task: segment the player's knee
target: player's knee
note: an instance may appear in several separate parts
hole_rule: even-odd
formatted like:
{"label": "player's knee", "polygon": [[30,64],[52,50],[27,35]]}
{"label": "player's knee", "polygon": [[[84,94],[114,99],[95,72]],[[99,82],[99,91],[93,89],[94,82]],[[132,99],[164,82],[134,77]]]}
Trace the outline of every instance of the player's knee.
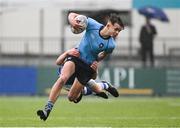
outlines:
{"label": "player's knee", "polygon": [[68,100],[71,102],[75,100],[77,98],[72,95],[68,93]]}
{"label": "player's knee", "polygon": [[73,97],[68,95],[68,100],[71,102],[75,100]]}
{"label": "player's knee", "polygon": [[59,81],[60,79],[60,83],[64,85],[67,81],[68,79],[68,77],[66,76],[60,76]]}

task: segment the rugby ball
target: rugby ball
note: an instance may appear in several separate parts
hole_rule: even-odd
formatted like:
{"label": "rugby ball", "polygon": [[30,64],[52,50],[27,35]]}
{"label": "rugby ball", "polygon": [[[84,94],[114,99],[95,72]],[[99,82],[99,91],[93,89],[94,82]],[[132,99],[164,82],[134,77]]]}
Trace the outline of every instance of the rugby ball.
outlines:
{"label": "rugby ball", "polygon": [[77,15],[79,16],[75,17],[75,20],[80,21],[78,23],[83,27],[79,28],[73,28],[71,25],[71,30],[74,34],[78,34],[83,32],[86,28],[88,23],[87,22],[87,17],[83,15]]}

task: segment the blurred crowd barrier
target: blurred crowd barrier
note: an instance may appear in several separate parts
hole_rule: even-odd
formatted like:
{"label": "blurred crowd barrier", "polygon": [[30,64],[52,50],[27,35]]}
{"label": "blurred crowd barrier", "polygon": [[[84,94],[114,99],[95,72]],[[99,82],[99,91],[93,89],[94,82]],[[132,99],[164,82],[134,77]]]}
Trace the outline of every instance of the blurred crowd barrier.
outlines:
{"label": "blurred crowd barrier", "polygon": [[[77,37],[67,37],[63,39],[65,43],[61,43],[63,38],[21,38],[6,37],[8,38],[1,38],[0,41],[0,65],[53,65],[56,58],[65,50],[69,49],[73,47],[79,42],[79,38]],[[130,38],[118,38],[117,41],[117,45],[112,55],[107,59],[105,60],[113,60],[113,64],[112,61],[104,61],[108,64],[119,66],[130,66],[137,67],[141,66],[141,60],[139,52],[140,51],[139,42],[137,38],[133,38],[131,43],[129,43]],[[180,42],[180,38],[157,38],[155,41],[154,45],[155,61],[155,65],[157,66],[164,67],[162,66],[171,67],[179,67],[180,65],[180,46],[176,45]]]}
{"label": "blurred crowd barrier", "polygon": [[[61,42],[61,38],[56,37],[42,38],[44,39],[38,38],[34,38],[26,37],[28,38],[18,37],[7,37],[5,38],[0,38],[0,54],[3,55],[12,55],[10,54],[17,55],[28,55],[26,54],[33,55],[37,55],[41,54],[48,55],[56,55],[62,52],[62,46],[64,47],[63,49],[65,50],[69,49],[73,47],[79,42],[80,38],[76,37],[66,37],[65,42],[63,45]],[[180,38],[158,38],[155,40],[154,49],[155,55],[160,56],[180,56],[180,46],[176,45],[180,42]],[[129,38],[120,38],[116,40],[117,42],[116,46],[117,46],[114,51],[113,54],[119,56],[130,56],[128,55],[136,56],[138,53],[139,45],[139,41],[137,38],[133,38],[132,44],[129,43]]]}

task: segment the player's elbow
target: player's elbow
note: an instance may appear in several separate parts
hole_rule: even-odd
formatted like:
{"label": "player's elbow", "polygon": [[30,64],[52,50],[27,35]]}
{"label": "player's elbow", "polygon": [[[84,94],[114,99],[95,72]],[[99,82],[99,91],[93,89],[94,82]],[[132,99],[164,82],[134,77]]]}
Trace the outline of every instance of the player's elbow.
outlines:
{"label": "player's elbow", "polygon": [[71,22],[78,14],[71,12],[68,14],[68,19],[70,24]]}
{"label": "player's elbow", "polygon": [[55,65],[61,65],[61,62],[57,59],[55,63],[57,64]]}
{"label": "player's elbow", "polygon": [[58,59],[55,61],[56,65],[61,65],[63,63]]}
{"label": "player's elbow", "polygon": [[69,95],[68,96],[68,100],[71,102],[75,100],[74,97],[73,97]]}
{"label": "player's elbow", "polygon": [[76,17],[78,14],[79,16],[79,14],[72,12],[71,12],[67,15],[71,17]]}
{"label": "player's elbow", "polygon": [[77,97],[76,96],[71,94],[72,93],[68,93],[68,100],[71,102],[75,101]]}

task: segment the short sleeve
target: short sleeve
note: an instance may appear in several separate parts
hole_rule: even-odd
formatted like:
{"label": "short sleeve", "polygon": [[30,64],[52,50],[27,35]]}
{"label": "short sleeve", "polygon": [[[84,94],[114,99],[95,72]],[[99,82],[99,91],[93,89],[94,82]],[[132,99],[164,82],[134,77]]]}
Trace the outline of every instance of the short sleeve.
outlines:
{"label": "short sleeve", "polygon": [[88,18],[88,24],[86,30],[91,29],[98,29],[102,26],[104,26],[95,20],[89,17]]}

